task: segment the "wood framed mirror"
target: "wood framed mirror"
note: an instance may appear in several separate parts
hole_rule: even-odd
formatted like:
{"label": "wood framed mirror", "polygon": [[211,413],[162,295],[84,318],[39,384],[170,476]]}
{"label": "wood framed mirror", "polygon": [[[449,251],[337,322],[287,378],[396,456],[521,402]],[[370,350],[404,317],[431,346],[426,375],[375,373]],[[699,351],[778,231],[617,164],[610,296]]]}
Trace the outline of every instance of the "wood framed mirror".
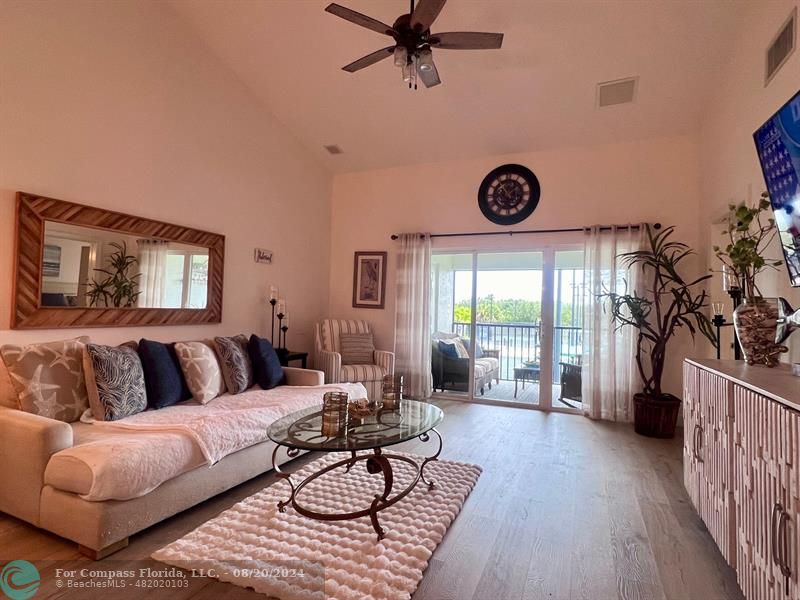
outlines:
{"label": "wood framed mirror", "polygon": [[220,323],[222,314],[223,276],[225,239],[223,235],[18,191],[16,210],[15,268],[11,327],[15,329],[113,327]]}

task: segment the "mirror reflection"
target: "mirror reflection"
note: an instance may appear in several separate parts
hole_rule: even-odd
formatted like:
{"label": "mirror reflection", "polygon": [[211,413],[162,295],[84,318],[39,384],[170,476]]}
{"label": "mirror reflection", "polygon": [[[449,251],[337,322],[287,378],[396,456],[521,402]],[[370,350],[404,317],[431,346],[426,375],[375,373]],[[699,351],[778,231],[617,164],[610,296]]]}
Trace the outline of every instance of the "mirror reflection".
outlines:
{"label": "mirror reflection", "polygon": [[207,248],[111,231],[47,221],[45,225],[44,246],[42,254],[42,285],[41,304],[46,307],[121,308],[170,308],[203,309],[207,306],[209,253]]}

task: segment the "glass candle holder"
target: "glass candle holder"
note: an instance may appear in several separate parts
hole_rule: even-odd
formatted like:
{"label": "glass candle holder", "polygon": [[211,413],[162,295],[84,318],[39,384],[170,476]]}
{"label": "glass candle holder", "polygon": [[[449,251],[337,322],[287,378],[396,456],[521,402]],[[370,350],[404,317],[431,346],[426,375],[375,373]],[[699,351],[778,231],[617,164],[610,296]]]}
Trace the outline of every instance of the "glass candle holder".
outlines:
{"label": "glass candle holder", "polygon": [[347,429],[348,423],[348,393],[344,392],[326,392],[323,397],[322,421],[321,432],[324,436],[333,437],[339,435]]}
{"label": "glass candle holder", "polygon": [[711,304],[712,312],[713,316],[722,316],[724,313],[724,303],[720,302],[712,302]]}
{"label": "glass candle holder", "polygon": [[384,408],[392,409],[398,406],[402,400],[403,388],[403,375],[385,375],[382,380],[382,396]]}

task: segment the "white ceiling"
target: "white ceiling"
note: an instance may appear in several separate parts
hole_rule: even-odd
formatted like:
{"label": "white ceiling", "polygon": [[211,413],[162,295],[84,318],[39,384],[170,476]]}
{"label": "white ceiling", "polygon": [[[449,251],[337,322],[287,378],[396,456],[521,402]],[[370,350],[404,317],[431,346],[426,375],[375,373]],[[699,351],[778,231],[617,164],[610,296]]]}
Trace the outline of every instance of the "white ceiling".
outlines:
{"label": "white ceiling", "polygon": [[[743,18],[744,1],[704,0],[449,0],[432,31],[504,31],[503,49],[490,51],[433,50],[443,86],[409,92],[391,58],[352,75],[341,70],[345,64],[391,43],[391,39],[323,12],[329,0],[169,0],[177,12],[264,103],[331,171],[340,172],[620,141],[689,132],[698,127],[705,100]],[[635,104],[596,109],[596,83],[639,75],[639,91]],[[390,24],[408,9],[408,0],[338,0],[341,4]],[[337,143],[345,153],[331,157],[321,146]]]}

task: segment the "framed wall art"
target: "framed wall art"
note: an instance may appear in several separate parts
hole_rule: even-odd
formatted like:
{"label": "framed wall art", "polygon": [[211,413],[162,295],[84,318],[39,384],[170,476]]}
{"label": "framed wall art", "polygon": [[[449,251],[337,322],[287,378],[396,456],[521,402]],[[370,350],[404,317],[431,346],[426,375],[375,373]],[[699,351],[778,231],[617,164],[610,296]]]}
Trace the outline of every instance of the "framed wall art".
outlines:
{"label": "framed wall art", "polygon": [[372,308],[383,309],[385,305],[386,274],[387,252],[355,252],[354,263],[353,298],[353,307],[360,308]]}

